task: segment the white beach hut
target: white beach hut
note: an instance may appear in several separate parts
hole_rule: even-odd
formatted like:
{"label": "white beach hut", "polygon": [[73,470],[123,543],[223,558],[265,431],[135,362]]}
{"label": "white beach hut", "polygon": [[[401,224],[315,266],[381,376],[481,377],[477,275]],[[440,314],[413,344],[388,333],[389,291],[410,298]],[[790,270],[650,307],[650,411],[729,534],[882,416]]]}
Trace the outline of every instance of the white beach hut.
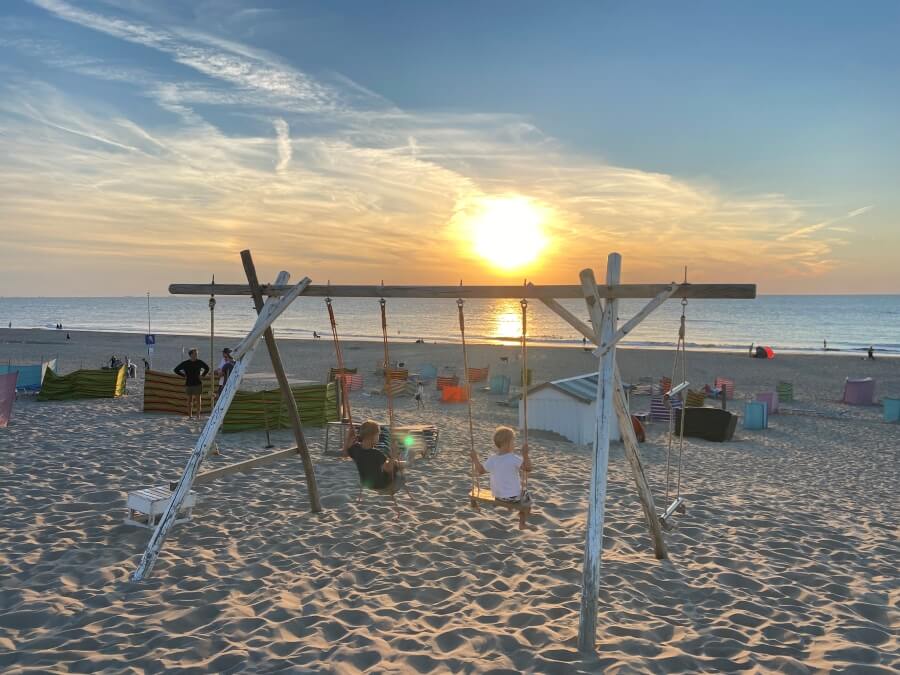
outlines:
{"label": "white beach hut", "polygon": [[[577,444],[592,444],[595,431],[596,418],[595,403],[598,378],[598,374],[595,372],[568,378],[552,381],[537,385],[528,390],[528,424],[530,429],[550,431],[556,433]],[[621,439],[617,417],[613,411],[610,426],[610,440],[617,441]],[[519,404],[519,425],[522,426],[522,400]]]}

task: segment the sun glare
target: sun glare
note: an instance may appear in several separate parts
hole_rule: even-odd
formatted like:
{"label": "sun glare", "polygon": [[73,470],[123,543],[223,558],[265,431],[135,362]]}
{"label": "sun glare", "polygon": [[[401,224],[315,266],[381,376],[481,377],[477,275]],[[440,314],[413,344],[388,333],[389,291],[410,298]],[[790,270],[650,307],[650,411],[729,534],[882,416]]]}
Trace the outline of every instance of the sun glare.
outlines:
{"label": "sun glare", "polygon": [[519,196],[487,198],[480,200],[478,211],[470,218],[475,253],[498,269],[510,271],[525,266],[537,260],[547,243],[542,228],[544,217],[542,211],[527,198]]}

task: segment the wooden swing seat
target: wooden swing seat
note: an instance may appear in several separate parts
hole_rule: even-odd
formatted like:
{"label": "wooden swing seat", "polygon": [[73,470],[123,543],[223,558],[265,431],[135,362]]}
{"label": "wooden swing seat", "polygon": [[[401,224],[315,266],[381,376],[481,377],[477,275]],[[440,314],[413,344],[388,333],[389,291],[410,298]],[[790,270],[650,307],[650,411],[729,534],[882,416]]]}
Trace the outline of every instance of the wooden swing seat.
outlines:
{"label": "wooden swing seat", "polygon": [[474,508],[478,508],[479,503],[490,506],[498,506],[521,512],[531,506],[531,501],[521,502],[510,502],[497,499],[488,488],[475,487],[469,492],[470,505]]}

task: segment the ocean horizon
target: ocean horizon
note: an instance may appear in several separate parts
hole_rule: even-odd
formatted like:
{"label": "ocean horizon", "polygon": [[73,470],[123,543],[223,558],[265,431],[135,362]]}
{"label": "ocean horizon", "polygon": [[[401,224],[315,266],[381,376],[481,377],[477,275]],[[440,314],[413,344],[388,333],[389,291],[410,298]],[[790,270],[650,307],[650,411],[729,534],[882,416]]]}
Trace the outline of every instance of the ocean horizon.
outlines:
{"label": "ocean horizon", "polygon": [[[777,352],[863,352],[871,346],[882,355],[900,355],[900,295],[762,295],[753,300],[691,300],[686,308],[687,344],[690,349],[713,351],[743,351],[752,344],[770,346]],[[59,323],[64,330],[209,336],[210,318],[207,296],[150,296],[148,329],[148,301],[146,296],[115,297],[0,297],[0,327],[54,330]],[[443,299],[387,299],[388,338],[402,341],[459,342],[456,301]],[[521,334],[521,311],[519,301],[474,299],[465,302],[467,339],[475,343],[499,344],[518,340]],[[331,330],[323,298],[300,298],[275,323],[279,339],[330,339]],[[340,298],[333,301],[340,337],[347,340],[381,340],[379,301],[369,298]],[[659,308],[620,344],[624,347],[665,349],[674,346],[682,306],[674,299]],[[528,335],[530,344],[581,347],[581,336],[537,300],[529,302]],[[253,324],[255,311],[249,297],[216,296],[215,331],[218,336],[240,338]],[[620,325],[638,311],[647,301],[627,300],[620,301]],[[561,303],[587,321],[584,303],[574,299]]]}

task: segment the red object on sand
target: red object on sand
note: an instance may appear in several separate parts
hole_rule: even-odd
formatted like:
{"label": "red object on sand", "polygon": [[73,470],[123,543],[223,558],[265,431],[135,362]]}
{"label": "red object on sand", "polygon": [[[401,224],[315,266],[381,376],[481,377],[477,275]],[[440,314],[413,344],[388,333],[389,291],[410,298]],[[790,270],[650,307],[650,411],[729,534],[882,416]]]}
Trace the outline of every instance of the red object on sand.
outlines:
{"label": "red object on sand", "polygon": [[642,443],[646,441],[646,435],[645,430],[642,423],[636,416],[633,415],[631,416],[633,428],[636,438],[639,443]]}

